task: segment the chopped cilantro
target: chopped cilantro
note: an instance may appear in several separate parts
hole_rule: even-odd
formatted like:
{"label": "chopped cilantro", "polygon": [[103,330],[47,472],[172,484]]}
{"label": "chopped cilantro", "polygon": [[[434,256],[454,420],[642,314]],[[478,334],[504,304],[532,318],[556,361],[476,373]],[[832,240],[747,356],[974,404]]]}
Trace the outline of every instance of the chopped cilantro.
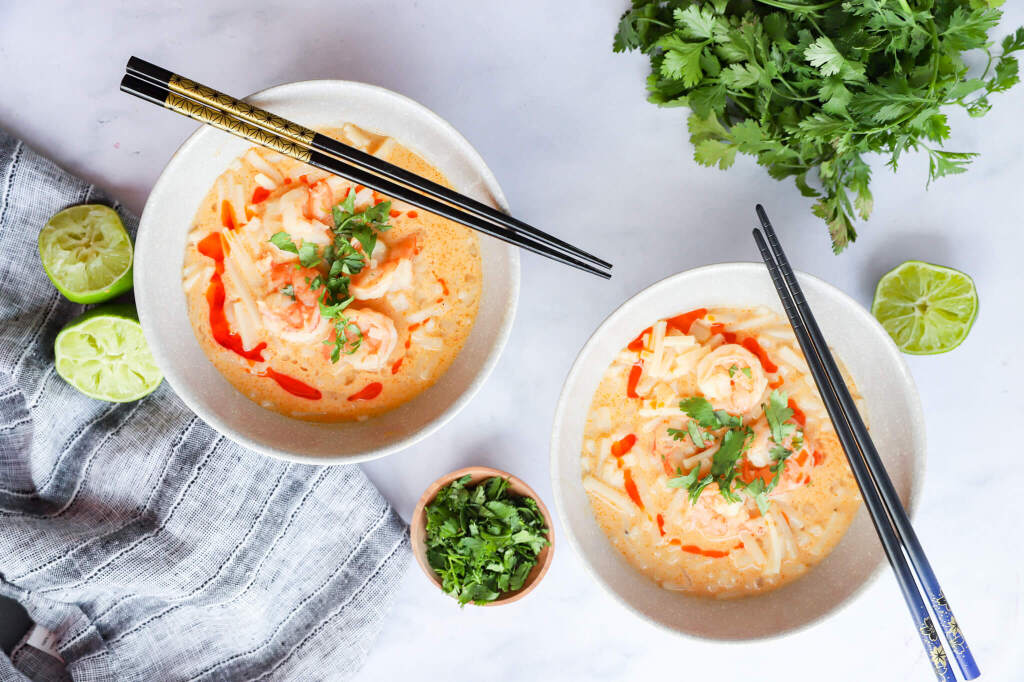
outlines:
{"label": "chopped cilantro", "polygon": [[535,500],[528,497],[518,497],[509,493],[507,480],[497,477],[487,479],[472,487],[467,487],[471,477],[467,475],[442,488],[426,509],[426,530],[427,560],[441,580],[443,589],[463,605],[471,601],[478,604],[494,601],[504,593],[522,588],[542,549],[548,545],[548,530]]}
{"label": "chopped cilantro", "polygon": [[287,232],[280,231],[270,237],[269,241],[281,250],[293,253],[298,254],[298,247],[296,246]]}
{"label": "chopped cilantro", "polygon": [[714,410],[712,404],[704,397],[693,397],[680,401],[679,408],[690,417],[696,420],[702,427],[713,430],[728,427],[736,427],[742,425],[742,418],[728,414],[725,410]]}
{"label": "chopped cilantro", "polygon": [[[355,193],[350,191],[346,198],[332,208],[334,239],[321,250],[315,243],[303,242],[297,246],[287,232],[278,232],[268,240],[283,251],[298,254],[301,267],[320,269],[318,274],[306,280],[312,291],[319,291],[319,304],[321,315],[334,323],[335,338],[324,340],[325,345],[334,345],[330,361],[337,362],[342,354],[352,354],[360,347],[363,336],[360,328],[341,313],[352,301],[349,291],[351,277],[361,272],[376,245],[377,233],[390,229],[388,218],[391,202],[385,201],[357,212],[355,208]],[[288,284],[281,292],[294,297],[294,288]],[[353,239],[359,244],[362,251],[353,246]]]}
{"label": "chopped cilantro", "polygon": [[287,284],[281,288],[280,292],[284,295],[289,297],[295,300],[295,295],[294,288],[292,284]]}

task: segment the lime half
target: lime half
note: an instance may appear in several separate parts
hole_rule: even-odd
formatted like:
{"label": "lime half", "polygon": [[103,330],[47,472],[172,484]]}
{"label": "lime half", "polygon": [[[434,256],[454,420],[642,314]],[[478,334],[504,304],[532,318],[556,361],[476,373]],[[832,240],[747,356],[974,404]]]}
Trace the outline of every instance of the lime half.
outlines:
{"label": "lime half", "polygon": [[885,274],[878,283],[871,311],[902,351],[911,354],[933,354],[946,352],[956,347],[966,338],[978,314],[978,297],[973,280],[963,272],[950,268],[917,261],[907,261]]}
{"label": "lime half", "polygon": [[107,206],[93,204],[74,206],[55,214],[39,233],[38,248],[43,267],[55,287],[69,300],[79,303],[96,303],[108,300],[129,290],[132,285],[133,246],[117,213]]}
{"label": "lime half", "polygon": [[134,306],[125,304],[109,304],[91,310],[65,326],[55,339],[55,360],[57,373],[78,390],[93,398],[115,402],[129,402],[146,396],[158,387],[163,377],[153,358],[143,335]]}

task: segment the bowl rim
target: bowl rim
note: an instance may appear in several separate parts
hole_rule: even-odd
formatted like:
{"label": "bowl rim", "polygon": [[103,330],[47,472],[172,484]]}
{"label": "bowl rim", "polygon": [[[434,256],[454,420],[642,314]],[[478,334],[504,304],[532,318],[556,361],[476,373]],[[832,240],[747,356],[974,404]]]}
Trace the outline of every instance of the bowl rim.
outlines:
{"label": "bowl rim", "polygon": [[[137,306],[138,316],[151,351],[168,384],[191,411],[223,435],[245,447],[278,460],[323,466],[355,464],[381,458],[403,450],[429,437],[453,419],[476,395],[493,372],[509,340],[518,307],[521,283],[520,254],[517,248],[505,244],[511,283],[505,303],[505,311],[494,343],[467,388],[455,398],[446,410],[415,432],[380,447],[353,455],[313,455],[292,452],[258,442],[230,426],[216,413],[205,411],[179,376],[179,370],[164,347],[148,310],[142,305]],[[407,96],[377,85],[341,79],[311,79],[277,84],[250,94],[243,100],[258,105],[262,98],[308,96],[303,90],[323,91],[338,88],[361,91],[394,99],[416,109],[451,138],[473,167],[501,210],[508,212],[508,202],[493,172],[476,149],[454,126],[431,109]],[[207,137],[220,132],[206,125],[200,125],[179,146],[167,161],[147,197],[135,236],[133,268],[133,292],[137,302],[147,298],[149,288],[145,280],[147,268],[146,246],[155,227],[150,228],[152,198],[162,196],[164,189],[178,173],[177,167],[189,153]]]}
{"label": "bowl rim", "polygon": [[[665,632],[696,641],[738,645],[776,640],[795,635],[834,618],[846,610],[880,578],[887,563],[881,559],[863,581],[831,609],[805,622],[777,631],[761,635],[724,638],[679,630],[647,615],[631,603],[602,578],[585,553],[565,510],[566,504],[561,491],[562,476],[558,453],[562,443],[562,434],[570,389],[583,371],[583,360],[610,326],[640,300],[672,286],[678,281],[711,271],[762,272],[765,264],[746,261],[732,261],[704,265],[679,272],[660,279],[636,292],[605,317],[581,348],[565,378],[556,407],[549,447],[549,469],[556,512],[564,528],[567,541],[579,558],[587,573],[612,599],[645,622]],[[895,359],[902,378],[909,388],[910,403],[908,407],[921,438],[920,449],[914,452],[906,509],[911,521],[915,517],[926,472],[927,435],[920,396],[906,360],[895,344],[870,312],[844,291],[816,276],[798,270],[794,272],[801,283],[811,281],[841,301],[851,313],[883,333],[888,353]],[[746,599],[757,599],[756,595]]]}
{"label": "bowl rim", "polygon": [[530,497],[535,501],[548,528],[547,537],[549,545],[542,550],[543,559],[539,559],[537,573],[532,569],[533,578],[517,591],[511,592],[493,601],[482,604],[469,603],[475,606],[500,606],[518,601],[531,592],[543,579],[548,572],[553,559],[555,548],[554,520],[545,504],[535,490],[521,479],[506,471],[487,466],[479,465],[464,467],[441,476],[429,484],[417,502],[409,523],[410,543],[417,562],[431,583],[442,590],[442,584],[436,573],[426,560],[426,551],[420,551],[419,535],[425,541],[426,534],[425,507],[434,500],[441,488],[466,475],[479,475],[487,478],[500,477],[509,480],[510,488],[519,488],[521,492],[515,491],[517,495]]}

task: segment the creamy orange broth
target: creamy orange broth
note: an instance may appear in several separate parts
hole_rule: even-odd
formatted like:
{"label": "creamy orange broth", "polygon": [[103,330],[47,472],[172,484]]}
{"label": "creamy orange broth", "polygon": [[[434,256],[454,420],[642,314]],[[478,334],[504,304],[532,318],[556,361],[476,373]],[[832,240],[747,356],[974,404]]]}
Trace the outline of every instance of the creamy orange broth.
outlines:
{"label": "creamy orange broth", "polygon": [[[698,595],[731,598],[767,592],[796,579],[829,554],[844,534],[861,503],[856,484],[788,322],[767,309],[711,308],[656,322],[618,354],[595,393],[585,428],[581,463],[584,482],[596,519],[616,549],[641,572],[667,589]],[[738,416],[755,432],[752,443],[741,459],[739,480],[771,479],[770,443],[763,407],[774,387],[787,393],[795,413],[792,419],[804,433],[803,447],[793,447],[779,484],[768,496],[769,506],[764,516],[745,492],[740,502],[729,503],[712,482],[692,505],[685,490],[667,486],[669,479],[700,466],[700,478],[708,474],[715,447],[701,448],[684,438],[681,442],[669,435],[668,428],[685,430],[689,417],[679,409],[680,399],[705,396],[714,407]],[[846,378],[856,400],[860,400],[850,378]]]}
{"label": "creamy orange broth", "polygon": [[[392,203],[389,230],[380,233],[368,267],[352,281],[363,281],[362,289],[346,312],[364,337],[357,352],[330,362],[332,326],[322,315],[306,280],[317,273],[297,266],[297,256],[277,248],[268,238],[279,231],[289,232],[297,246],[305,239],[327,243],[332,222],[329,208],[356,190],[356,210],[388,198],[263,148],[249,149],[218,178],[196,213],[184,258],[183,283],[195,335],[215,367],[244,395],[266,408],[292,417],[323,422],[363,419],[392,409],[422,393],[448,369],[470,332],[478,308],[482,281],[477,235],[465,227],[399,202]],[[394,140],[348,125],[323,132],[436,182],[449,185],[442,173]],[[223,288],[223,307],[217,306],[218,280]],[[296,294],[294,299],[286,294],[288,284]]]}

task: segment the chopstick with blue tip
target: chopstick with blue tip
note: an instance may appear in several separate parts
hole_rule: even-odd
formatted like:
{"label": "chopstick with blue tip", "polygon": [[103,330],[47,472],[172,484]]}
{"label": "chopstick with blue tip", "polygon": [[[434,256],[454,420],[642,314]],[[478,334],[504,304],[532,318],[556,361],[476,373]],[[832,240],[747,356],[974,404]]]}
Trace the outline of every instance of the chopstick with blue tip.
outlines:
{"label": "chopstick with blue tip", "polygon": [[929,660],[938,679],[944,682],[955,682],[956,678],[949,664],[945,650],[940,642],[926,605],[918,589],[909,565],[864,461],[860,454],[854,434],[842,412],[826,373],[805,327],[802,316],[796,307],[783,276],[760,230],[755,228],[753,234],[806,360],[845,453],[886,556],[892,568]]}
{"label": "chopstick with blue tip", "polygon": [[[978,667],[950,608],[935,574],[875,446],[848,390],[820,329],[763,207],[757,204],[756,212],[767,239],[769,248],[786,287],[792,295],[792,305],[802,321],[811,348],[820,361],[829,384],[859,449],[863,455],[863,461],[896,532],[896,536],[906,553],[964,677],[968,681],[981,675]],[[801,346],[810,361],[810,356],[801,339]],[[824,399],[825,395],[819,382],[819,389]],[[754,234],[760,248],[762,242]]]}

